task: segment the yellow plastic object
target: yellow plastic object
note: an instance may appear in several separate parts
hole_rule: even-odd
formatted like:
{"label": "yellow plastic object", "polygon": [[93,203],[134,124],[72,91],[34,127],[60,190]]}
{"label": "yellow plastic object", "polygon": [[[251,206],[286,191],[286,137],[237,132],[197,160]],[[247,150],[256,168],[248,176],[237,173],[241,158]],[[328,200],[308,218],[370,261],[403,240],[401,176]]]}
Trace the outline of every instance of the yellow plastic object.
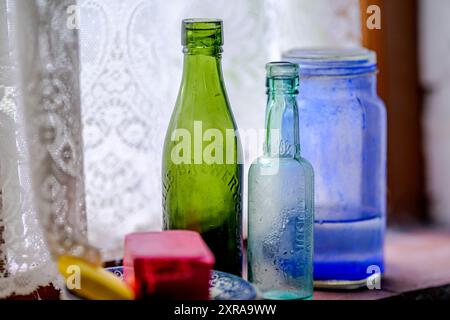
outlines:
{"label": "yellow plastic object", "polygon": [[134,294],[132,291],[120,278],[98,266],[93,265],[80,258],[71,256],[61,256],[58,260],[58,266],[59,272],[63,275],[66,280],[66,284],[68,289],[80,297],[91,300],[134,300]]}

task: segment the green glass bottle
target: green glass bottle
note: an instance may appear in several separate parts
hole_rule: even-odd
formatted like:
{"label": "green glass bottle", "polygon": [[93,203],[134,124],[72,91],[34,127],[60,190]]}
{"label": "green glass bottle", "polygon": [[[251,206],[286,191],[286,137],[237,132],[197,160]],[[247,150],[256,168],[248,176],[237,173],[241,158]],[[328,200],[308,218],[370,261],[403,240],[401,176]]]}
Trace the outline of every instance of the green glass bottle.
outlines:
{"label": "green glass bottle", "polygon": [[227,97],[222,75],[221,62],[223,39],[221,20],[189,19],[182,22],[182,43],[184,47],[184,67],[181,87],[165,140],[162,169],[164,224],[165,230],[194,230],[200,233],[216,257],[215,269],[241,276],[242,272],[242,156],[241,146],[236,126]]}

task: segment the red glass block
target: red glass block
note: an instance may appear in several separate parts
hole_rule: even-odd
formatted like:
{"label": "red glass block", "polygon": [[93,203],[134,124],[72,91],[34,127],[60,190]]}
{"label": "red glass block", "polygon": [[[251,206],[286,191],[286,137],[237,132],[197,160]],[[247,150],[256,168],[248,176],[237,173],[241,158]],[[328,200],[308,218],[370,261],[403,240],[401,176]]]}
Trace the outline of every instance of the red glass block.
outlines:
{"label": "red glass block", "polygon": [[124,280],[133,288],[138,299],[149,299],[156,300],[160,299],[179,300],[209,300],[209,281],[215,259],[212,253],[198,233],[190,231],[166,231],[159,232],[138,233],[127,235],[125,241],[124,272]]}

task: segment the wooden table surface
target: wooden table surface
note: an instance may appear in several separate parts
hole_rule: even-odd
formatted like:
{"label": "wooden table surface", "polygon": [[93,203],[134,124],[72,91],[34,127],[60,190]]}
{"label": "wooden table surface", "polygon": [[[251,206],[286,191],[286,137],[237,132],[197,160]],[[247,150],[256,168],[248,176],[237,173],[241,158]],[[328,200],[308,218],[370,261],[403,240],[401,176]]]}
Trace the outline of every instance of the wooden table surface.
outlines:
{"label": "wooden table surface", "polygon": [[390,299],[450,299],[450,231],[422,229],[406,231],[389,231],[386,240],[386,272],[381,283],[381,290],[362,290],[346,292],[316,291],[314,299],[319,300],[367,300]]}
{"label": "wooden table surface", "polygon": [[[391,299],[450,299],[450,230],[444,231],[424,229],[420,230],[415,229],[410,231],[395,231],[391,230],[387,233],[386,244],[386,273],[383,277],[380,290],[339,291],[315,291],[314,300],[368,300]],[[39,290],[30,296],[14,297],[10,299],[23,299],[27,300],[40,299],[59,299],[59,292],[50,286]]]}

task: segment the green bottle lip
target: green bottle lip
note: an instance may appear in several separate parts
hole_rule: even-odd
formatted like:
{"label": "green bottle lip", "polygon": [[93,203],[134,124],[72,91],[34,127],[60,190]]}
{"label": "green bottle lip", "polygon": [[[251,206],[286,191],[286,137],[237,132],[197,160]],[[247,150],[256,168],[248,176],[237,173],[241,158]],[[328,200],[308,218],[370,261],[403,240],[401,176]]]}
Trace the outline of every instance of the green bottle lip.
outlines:
{"label": "green bottle lip", "polygon": [[195,30],[210,30],[221,29],[223,25],[223,20],[219,19],[201,18],[191,18],[187,19],[183,19],[183,25],[186,29]]}
{"label": "green bottle lip", "polygon": [[223,45],[223,21],[219,19],[189,18],[191,19],[184,19],[182,22],[182,46],[205,47],[215,47]]}

